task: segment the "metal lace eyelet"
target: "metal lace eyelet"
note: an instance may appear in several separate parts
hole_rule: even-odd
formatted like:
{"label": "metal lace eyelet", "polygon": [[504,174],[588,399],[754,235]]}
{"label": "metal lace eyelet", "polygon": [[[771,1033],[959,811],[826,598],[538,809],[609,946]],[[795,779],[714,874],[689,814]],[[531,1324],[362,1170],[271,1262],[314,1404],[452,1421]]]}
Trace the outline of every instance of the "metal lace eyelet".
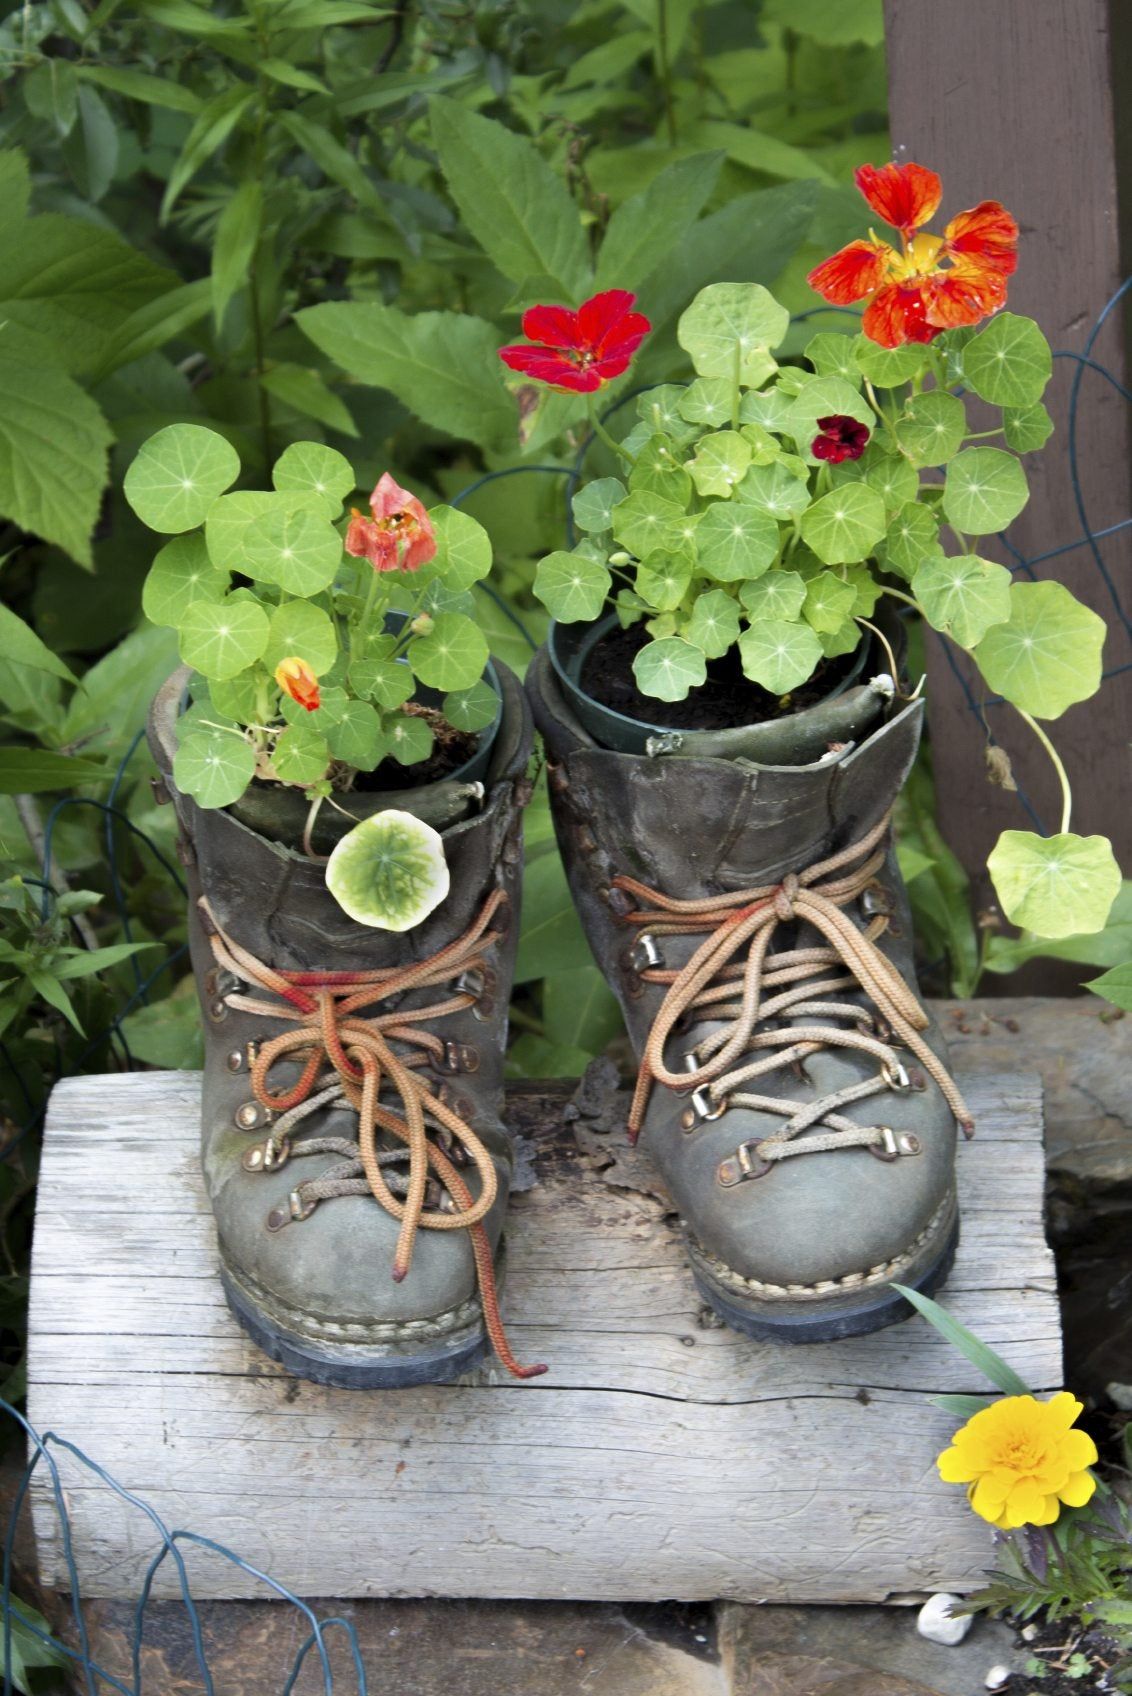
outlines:
{"label": "metal lace eyelet", "polygon": [[717,1168],[717,1181],[723,1187],[732,1187],[744,1181],[762,1177],[770,1171],[774,1163],[768,1160],[758,1152],[759,1145],[754,1142],[747,1142],[739,1146],[734,1155],[721,1162]]}
{"label": "metal lace eyelet", "polygon": [[898,1060],[890,1062],[886,1060],[881,1063],[880,1074],[889,1090],[898,1093],[907,1093],[912,1087],[911,1081],[904,1067]]}
{"label": "metal lace eyelet", "polygon": [[227,1018],[229,1011],[227,1004],[223,999],[217,998],[208,1004],[208,1016],[213,1023],[220,1023]]}
{"label": "metal lace eyelet", "polygon": [[239,1049],[233,1049],[226,1057],[226,1068],[231,1073],[239,1073],[243,1068],[245,1059],[244,1052]]}
{"label": "metal lace eyelet", "polygon": [[859,898],[859,903],[862,913],[868,917],[881,915],[888,916],[894,911],[894,902],[891,894],[882,884],[874,883],[867,886]]}
{"label": "metal lace eyelet", "polygon": [[692,1092],[691,1101],[699,1119],[703,1121],[715,1121],[722,1117],[728,1110],[728,1104],[725,1098],[717,1104],[713,1104],[709,1092],[701,1088]]}
{"label": "metal lace eyelet", "polygon": [[243,1131],[251,1131],[270,1123],[274,1116],[270,1110],[266,1109],[257,1101],[249,1101],[242,1104],[234,1113],[234,1122],[237,1128]]}
{"label": "metal lace eyelet", "polygon": [[640,974],[647,970],[662,967],[664,963],[662,954],[653,936],[647,931],[641,933],[635,940],[628,953],[629,964],[636,973]]}
{"label": "metal lace eyelet", "polygon": [[918,1155],[922,1148],[919,1138],[908,1132],[895,1132],[890,1126],[878,1126],[874,1128],[881,1133],[882,1140],[880,1144],[874,1143],[867,1145],[869,1154],[885,1163],[890,1163],[901,1157]]}

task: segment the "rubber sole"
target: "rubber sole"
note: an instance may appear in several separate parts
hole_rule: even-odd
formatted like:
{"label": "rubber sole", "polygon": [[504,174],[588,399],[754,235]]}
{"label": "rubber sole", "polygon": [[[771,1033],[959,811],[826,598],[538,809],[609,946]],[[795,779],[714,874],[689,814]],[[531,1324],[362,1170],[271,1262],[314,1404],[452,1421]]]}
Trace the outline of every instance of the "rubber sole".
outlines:
{"label": "rubber sole", "polygon": [[[819,1343],[869,1334],[909,1319],[917,1310],[887,1283],[870,1290],[828,1300],[747,1300],[724,1288],[713,1278],[691,1243],[687,1244],[697,1290],[729,1328],[761,1341],[789,1344]],[[930,1296],[944,1284],[952,1269],[959,1237],[959,1219],[957,1208],[941,1229],[938,1239],[926,1246],[907,1269],[892,1273],[895,1281]]]}

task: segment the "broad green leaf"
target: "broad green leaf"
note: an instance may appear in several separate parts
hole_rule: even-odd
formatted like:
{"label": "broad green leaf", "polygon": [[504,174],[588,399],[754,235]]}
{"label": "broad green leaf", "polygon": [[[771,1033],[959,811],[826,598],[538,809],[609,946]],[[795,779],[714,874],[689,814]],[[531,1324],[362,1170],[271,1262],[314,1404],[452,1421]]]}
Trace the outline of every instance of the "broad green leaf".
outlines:
{"label": "broad green leaf", "polygon": [[1013,455],[999,449],[982,447],[964,450],[953,459],[947,468],[943,507],[947,519],[958,532],[981,535],[1002,530],[1016,518],[1026,504],[1029,494],[1025,473]]}
{"label": "broad green leaf", "polygon": [[251,532],[258,529],[272,516],[303,510],[312,512],[325,522],[326,507],[321,497],[296,491],[280,491],[244,490],[222,496],[210,506],[205,523],[204,534],[210,558],[218,568],[236,572],[245,571],[245,552]]}
{"label": "broad green leaf", "polygon": [[853,357],[858,370],[870,382],[879,387],[890,388],[900,387],[921,373],[929,365],[929,355],[921,344],[909,344],[893,349],[884,348],[862,334],[858,334],[853,340]]}
{"label": "broad green leaf", "polygon": [[1122,885],[1103,931],[1093,935],[1076,935],[1055,942],[1025,934],[1018,937],[991,936],[986,953],[987,969],[997,973],[1013,972],[1034,957],[1049,957],[1089,966],[1112,968],[1124,965],[1132,956],[1132,880],[1126,880]]}
{"label": "broad green leaf", "polygon": [[914,502],[919,488],[919,478],[915,469],[902,454],[893,454],[879,448],[874,440],[860,461],[851,462],[837,469],[859,471],[861,479],[882,495],[887,512],[891,514],[907,503]]}
{"label": "broad green leaf", "polygon": [[153,105],[194,115],[200,111],[201,99],[188,88],[182,87],[168,77],[151,75],[137,70],[116,66],[84,64],[76,67],[77,73],[82,80],[95,83],[127,98]]}
{"label": "broad green leaf", "polygon": [[1113,968],[1085,984],[1085,988],[1126,1012],[1132,1012],[1132,963]]}
{"label": "broad green leaf", "polygon": [[733,596],[718,588],[700,594],[693,603],[691,615],[681,630],[681,637],[703,651],[708,660],[722,657],[739,638],[739,609]]}
{"label": "broad green leaf", "polygon": [[281,781],[302,786],[317,782],[326,774],[330,756],[327,739],[316,730],[303,724],[297,724],[288,727],[277,739],[272,756],[273,768]]}
{"label": "broad green leaf", "polygon": [[340,453],[319,443],[299,441],[288,446],[275,464],[272,474],[273,487],[279,492],[314,495],[324,504],[329,517],[336,518],[341,511],[343,501],[356,487],[355,474],[348,460]]}
{"label": "broad green leaf", "polygon": [[807,681],[824,654],[817,635],[807,624],[777,621],[752,623],[739,637],[739,646],[742,668],[747,677],[776,696],[785,694]]}
{"label": "broad green leaf", "polygon": [[818,635],[841,634],[852,621],[851,616],[857,597],[856,587],[830,571],[821,571],[807,581],[803,618]]}
{"label": "broad green leaf", "polygon": [[932,627],[951,635],[962,648],[973,649],[992,626],[1005,622],[1011,615],[1011,575],[1004,566],[972,555],[931,558],[918,569],[912,579],[912,592]]}
{"label": "broad green leaf", "polygon": [[27,157],[13,147],[0,152],[0,218],[6,227],[13,227],[24,220],[28,212],[31,185]]}
{"label": "broad green leaf", "polygon": [[242,80],[222,91],[204,106],[193,123],[168,180],[160,209],[161,222],[166,221],[178,198],[196,172],[217,152],[255,103],[257,93]]}
{"label": "broad green leaf", "polygon": [[276,506],[245,528],[240,569],[257,580],[277,585],[289,593],[300,596],[314,596],[330,586],[342,561],[342,540],[327,517],[315,511]]}
{"label": "broad green leaf", "polygon": [[207,316],[211,304],[210,279],[202,278],[169,291],[135,309],[102,344],[93,373],[97,381],[125,366],[142,359]]}
{"label": "broad green leaf", "polygon": [[794,438],[802,455],[810,456],[813,442],[819,433],[818,419],[827,416],[848,416],[872,428],[875,423],[875,414],[867,402],[850,382],[836,376],[817,376],[806,380],[789,406],[788,431]]}
{"label": "broad green leaf", "polygon": [[919,466],[943,465],[957,453],[967,433],[967,420],[962,400],[941,390],[932,390],[912,398],[896,425],[897,438],[903,451]]}
{"label": "broad green leaf", "polygon": [[719,377],[698,377],[684,392],[678,403],[680,417],[690,423],[701,423],[719,428],[730,422],[733,387],[731,380]]}
{"label": "broad green leaf", "polygon": [[154,696],[178,662],[175,632],[143,625],[126,636],[83,674],[81,687],[72,693],[61,733],[64,745],[80,744],[110,760],[121,760],[129,750]]}
{"label": "broad green leaf", "polygon": [[212,679],[208,685],[208,703],[214,715],[240,724],[249,725],[257,722],[257,710],[259,687],[259,677],[256,670],[249,669],[233,678],[221,681]]}
{"label": "broad green leaf", "polygon": [[359,432],[348,409],[339,395],[327,386],[320,374],[312,368],[290,363],[279,363],[260,378],[261,386],[285,407],[323,424],[328,428],[352,436],[357,436]]}
{"label": "broad green leaf", "polygon": [[1058,718],[1068,707],[1093,695],[1101,683],[1101,655],[1106,633],[1104,621],[1057,582],[1011,584],[1009,620],[994,625],[976,646],[975,657],[988,687],[1037,718]]}
{"label": "broad green leaf", "polygon": [[751,463],[752,449],[747,440],[736,431],[725,430],[712,433],[700,438],[695,456],[689,461],[687,468],[701,498],[713,496],[727,498],[742,479]]}
{"label": "broad green leaf", "polygon": [[704,651],[688,642],[674,636],[651,641],[639,650],[633,659],[632,669],[639,688],[646,695],[668,702],[683,701],[691,689],[702,685],[706,679],[706,663]]}
{"label": "broad green leaf", "polygon": [[390,808],[376,813],[353,828],[337,844],[326,867],[326,885],[342,909],[359,924],[400,934],[414,928],[447,897],[450,881],[440,833],[410,813]]}
{"label": "broad green leaf", "polygon": [[484,527],[469,514],[448,506],[439,506],[430,510],[429,516],[435,533],[437,553],[431,567],[449,589],[462,592],[489,575],[493,560],[491,539]]}
{"label": "broad green leaf", "polygon": [[590,621],[598,617],[609,593],[612,581],[609,571],[600,563],[581,554],[556,551],[541,559],[535,571],[534,593],[559,623]]}
{"label": "broad green leaf", "polygon": [[241,736],[230,732],[201,730],[193,732],[182,741],[174,758],[173,775],[177,788],[204,808],[214,809],[230,805],[244,793],[255,772],[255,753],[250,743]]}
{"label": "broad green leaf", "polygon": [[770,514],[744,501],[713,504],[701,518],[695,533],[695,550],[700,566],[706,574],[719,582],[741,581],[758,577],[769,568],[778,554],[781,538],[778,522]]}
{"label": "broad green leaf", "polygon": [[594,284],[596,290],[615,288],[636,289],[666,254],[683,240],[711,194],[719,174],[723,154],[714,151],[675,161],[655,176],[643,192],[626,200],[612,215],[602,240]]}
{"label": "broad green leaf", "polygon": [[988,858],[988,868],[1006,918],[1012,923],[1039,936],[1055,939],[1102,930],[1121,886],[1121,874],[1108,839],[1102,836],[1081,837],[1070,832],[1043,838],[1027,831],[1004,831]]}
{"label": "broad green leaf", "polygon": [[590,270],[587,246],[578,209],[559,176],[528,139],[450,99],[436,96],[430,103],[432,135],[449,188],[469,231],[505,277],[516,283],[541,275],[554,280],[568,304],[576,304],[588,287]]}
{"label": "broad green leaf", "polygon": [[819,376],[836,376],[859,388],[862,380],[862,374],[854,357],[854,340],[852,336],[842,333],[825,331],[814,336],[804,349],[804,356]]}
{"label": "broad green leaf", "polygon": [[341,722],[350,703],[350,699],[345,690],[334,683],[321,684],[319,706],[311,711],[295,701],[285,692],[280,692],[278,699],[281,715],[289,725],[308,727],[325,736]]}
{"label": "broad green leaf", "polygon": [[23,78],[22,91],[26,105],[33,116],[51,123],[59,136],[66,136],[70,131],[78,114],[78,80],[75,68],[68,60],[61,58],[46,58]]}
{"label": "broad green leaf", "polygon": [[467,689],[451,692],[445,696],[442,709],[445,717],[455,728],[468,732],[476,732],[486,729],[494,722],[500,711],[500,696],[486,679],[482,679]]}
{"label": "broad green leaf", "polygon": [[749,121],[739,124],[716,119],[705,119],[696,125],[691,137],[697,145],[723,148],[730,158],[749,170],[786,179],[815,178],[821,182],[829,183],[833,180],[825,167],[817,158],[814,151],[793,146],[778,135],[756,128]]}
{"label": "broad green leaf", "polygon": [[358,693],[371,698],[386,712],[392,712],[406,703],[413,696],[415,685],[413,675],[408,664],[386,658],[362,658],[349,666],[349,678],[351,685]]}
{"label": "broad green leaf", "polygon": [[883,544],[883,557],[886,564],[909,580],[925,561],[940,552],[938,521],[927,507],[917,502],[910,502],[901,507],[890,523]]}
{"label": "broad green leaf", "polygon": [[338,655],[338,643],[333,621],[322,608],[301,599],[285,603],[271,612],[267,644],[261,657],[266,668],[273,673],[283,659],[295,657],[303,659],[317,676],[322,676],[332,668]]}
{"label": "broad green leaf", "polygon": [[839,47],[860,44],[875,48],[885,41],[885,29],[883,10],[876,0],[840,0],[838,5],[831,9],[826,0],[770,0],[765,12],[766,22],[775,22],[826,47]]}
{"label": "broad green leaf", "polygon": [[0,660],[6,665],[24,666],[72,682],[76,680],[65,664],[41,639],[28,624],[9,608],[0,603]]}
{"label": "broad green leaf", "polygon": [[480,679],[489,657],[487,642],[477,625],[461,614],[440,612],[435,618],[432,631],[427,635],[414,638],[409,644],[407,656],[414,674],[426,685],[447,692],[470,687]]}
{"label": "broad green leaf", "polygon": [[981,398],[999,407],[1026,408],[1040,401],[1052,373],[1052,354],[1048,343],[1035,322],[1008,312],[996,314],[965,347],[963,357],[965,383]]}
{"label": "broad green leaf", "polygon": [[885,534],[886,516],[884,501],[879,493],[864,483],[851,483],[838,486],[817,501],[802,514],[800,525],[803,539],[824,564],[852,563],[866,559]]}
{"label": "broad green leaf", "polygon": [[348,700],[337,723],[326,731],[326,741],[333,756],[358,771],[372,771],[384,756],[387,746],[380,716],[368,702]]}
{"label": "broad green leaf", "polygon": [[432,729],[423,717],[407,713],[398,713],[385,727],[388,740],[390,756],[400,764],[406,766],[418,763],[428,757],[432,749],[434,737]]}
{"label": "broad green leaf", "polygon": [[749,617],[751,624],[768,626],[779,621],[791,624],[799,619],[806,596],[806,582],[798,573],[788,570],[776,569],[753,581],[742,582],[739,591],[740,600]]}
{"label": "broad green leaf", "polygon": [[790,410],[794,397],[794,390],[777,383],[761,391],[750,391],[743,395],[740,407],[740,419],[743,424],[756,424],[769,430],[788,434]]}
{"label": "broad green leaf", "polygon": [[676,451],[676,444],[660,434],[649,437],[637,452],[629,479],[629,489],[659,494],[683,508],[689,504],[692,492],[692,481]]}
{"label": "broad green leaf", "polygon": [[672,611],[679,606],[685,595],[691,579],[693,562],[691,555],[658,553],[649,556],[639,565],[635,579],[635,591],[656,612]]}
{"label": "broad green leaf", "polygon": [[648,390],[639,396],[637,402],[638,418],[654,433],[663,434],[680,443],[690,440],[698,433],[685,417],[681,409],[682,403],[689,391],[680,384],[662,384]]}
{"label": "broad green leaf", "polygon": [[641,559],[650,553],[677,546],[697,529],[695,520],[689,521],[681,505],[649,492],[637,491],[614,506],[612,516],[614,537],[621,545]]}
{"label": "broad green leaf", "polygon": [[38,748],[0,747],[0,794],[38,793],[59,790],[71,790],[84,784],[109,780],[113,774],[112,769],[85,758],[70,756]]}
{"label": "broad green leaf", "polygon": [[210,679],[227,680],[259,659],[267,645],[269,626],[267,614],[255,602],[230,598],[224,602],[193,601],[182,616],[179,627],[179,647],[182,660]]}
{"label": "broad green leaf", "polygon": [[1053,432],[1054,426],[1052,418],[1044,405],[1039,402],[1022,409],[1005,408],[1002,413],[1004,437],[1008,446],[1018,453],[1027,453],[1040,450]]}
{"label": "broad green leaf", "polygon": [[214,502],[240,473],[239,455],[227,440],[214,431],[195,424],[173,424],[157,432],[143,445],[127,470],[123,486],[126,499],[142,522],[159,533],[181,533],[202,524]]}
{"label": "broad green leaf", "polygon": [[593,480],[574,495],[572,505],[574,520],[578,528],[586,532],[596,533],[607,532],[611,528],[613,507],[626,497],[626,488],[619,479],[611,477]]}
{"label": "broad green leaf", "polygon": [[85,567],[92,564],[90,537],[100,512],[112,432],[96,405],[68,375],[50,365],[31,363],[4,353],[0,331],[0,513],[23,529],[59,546]]}
{"label": "broad green leaf", "polygon": [[145,615],[156,625],[176,627],[190,604],[198,600],[220,600],[228,589],[231,574],[212,565],[202,533],[178,535],[163,547],[155,557],[143,587],[142,605]]}
{"label": "broad green leaf", "polygon": [[799,516],[811,502],[808,478],[801,472],[791,469],[790,465],[780,460],[768,464],[751,466],[735,490],[736,502],[748,504],[780,521]]}
{"label": "broad green leaf", "polygon": [[752,283],[719,283],[703,288],[680,318],[676,334],[681,347],[689,353],[699,376],[737,379],[747,387],[757,388],[778,368],[768,350],[781,344],[789,326],[789,314],[763,286]]}
{"label": "broad green leaf", "polygon": [[571,971],[549,973],[545,979],[542,992],[542,1008],[544,1029],[551,1042],[558,1046],[582,1051],[592,1056],[600,1053],[624,1028],[620,1007],[599,968],[592,965]]}
{"label": "broad green leaf", "polygon": [[213,248],[211,275],[213,313],[218,330],[222,328],[227,308],[234,294],[248,282],[249,269],[258,244],[263,210],[263,191],[259,180],[248,179],[241,183],[226,204],[218,221]]}
{"label": "broad green leaf", "polygon": [[109,189],[118,166],[119,152],[118,129],[104,101],[93,87],[83,86],[78,89],[77,121],[62,143],[62,153],[68,169],[81,194],[95,205],[103,198]]}
{"label": "broad green leaf", "polygon": [[[5,1669],[17,1691],[25,1692],[60,1684],[53,1677],[47,1681],[47,1668],[63,1673],[74,1664],[70,1655],[50,1641],[51,1625],[43,1615],[26,1601],[11,1595],[8,1605],[8,1624],[7,1628],[8,1664]],[[19,1392],[14,1391],[10,1377],[4,1385],[4,1395],[15,1401]]]}
{"label": "broad green leaf", "polygon": [[388,217],[388,210],[377,187],[353,153],[323,126],[293,110],[280,114],[279,122],[302,153],[307,156],[328,179],[342,187],[362,206],[383,220]]}

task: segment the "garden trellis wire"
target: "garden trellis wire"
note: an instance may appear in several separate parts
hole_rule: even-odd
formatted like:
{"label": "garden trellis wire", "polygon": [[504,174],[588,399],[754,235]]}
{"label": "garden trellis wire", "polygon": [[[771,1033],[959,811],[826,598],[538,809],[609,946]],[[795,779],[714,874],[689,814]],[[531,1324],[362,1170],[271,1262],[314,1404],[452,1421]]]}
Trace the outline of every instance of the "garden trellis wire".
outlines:
{"label": "garden trellis wire", "polygon": [[[126,1696],[143,1696],[142,1650],[151,1588],[158,1569],[167,1561],[175,1567],[203,1694],[213,1696],[216,1688],[209,1666],[200,1614],[192,1593],[184,1549],[205,1550],[263,1584],[263,1589],[299,1611],[309,1631],[289,1668],[280,1668],[280,1696],[289,1696],[313,1653],[326,1694],[347,1696],[332,1667],[331,1647],[350,1663],[358,1696],[370,1691],[354,1625],[341,1617],[318,1618],[309,1605],[271,1577],[212,1539],[190,1530],[170,1529],[156,1512],[63,1436],[36,1433],[16,1408],[0,1400],[0,1410],[23,1430],[31,1452],[10,1512],[4,1551],[4,1696],[13,1690],[10,1673],[13,1553],[17,1528],[33,1475],[39,1467],[47,1471],[71,1588],[69,1607],[74,1642],[69,1645],[20,1616],[21,1628],[65,1656],[85,1696],[116,1690]],[[103,1488],[132,1505],[153,1530],[154,1554],[135,1606],[129,1674],[114,1674],[92,1659],[79,1574],[58,1459],[60,1453],[97,1480]],[[1131,276],[1106,304],[1091,327],[1082,352],[1056,351],[1053,358],[1074,362],[1067,414],[1067,466],[1081,530],[1078,536],[1036,555],[1024,556],[1006,532],[999,538],[1010,557],[1010,570],[1037,582],[1040,568],[1068,554],[1087,548],[1112,606],[1112,625],[1122,633],[1130,657],[1107,668],[1105,679],[1132,669],[1132,615],[1125,605],[1101,544],[1132,526],[1132,515],[1097,530],[1091,524],[1080,476],[1078,426],[1086,373],[1112,386],[1125,401],[1132,402],[1132,391],[1094,355],[1099,335],[1132,288]],[[58,820],[69,807],[94,808],[103,814],[112,903],[126,940],[131,939],[130,917],[118,865],[118,830],[125,830],[150,852],[183,893],[184,885],[177,869],[116,803],[128,768],[144,733],[140,728],[120,762],[106,802],[72,795],[56,802],[45,824],[42,875],[40,884],[45,918],[55,893],[51,878],[53,844]],[[184,944],[172,949],[154,970],[144,975],[135,957],[131,962],[135,986],[109,1025],[89,1042],[74,1062],[77,1071],[107,1042],[117,1045],[125,1068],[134,1065],[121,1022],[147,999],[152,988],[187,952]],[[456,495],[450,504],[458,506],[483,486],[508,476],[541,474],[563,477],[567,537],[574,544],[570,499],[581,480],[585,457],[595,437],[591,435],[580,447],[571,465],[522,466],[485,474]],[[6,1046],[0,1041],[0,1056],[28,1106],[28,1117],[2,1152],[9,1159],[43,1120]],[[946,642],[941,644],[971,712],[992,736],[986,713],[1003,704],[999,696],[977,697]],[[536,645],[515,611],[489,588],[487,592],[532,648]],[[1044,834],[1044,822],[1020,785],[1015,798],[1035,829]],[[850,309],[818,307],[799,315],[794,322]],[[608,419],[642,391],[623,395],[604,415]]]}

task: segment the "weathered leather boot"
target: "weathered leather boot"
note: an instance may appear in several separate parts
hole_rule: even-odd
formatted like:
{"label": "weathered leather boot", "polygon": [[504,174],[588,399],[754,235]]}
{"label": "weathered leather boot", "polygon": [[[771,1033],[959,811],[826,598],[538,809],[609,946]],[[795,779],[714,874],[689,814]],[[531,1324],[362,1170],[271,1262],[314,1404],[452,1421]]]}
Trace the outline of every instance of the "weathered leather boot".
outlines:
{"label": "weathered leather boot", "polygon": [[710,732],[661,739],[686,750],[649,757],[600,747],[577,720],[543,649],[528,674],[527,689],[547,750],[555,825],[572,890],[592,950],[623,1008],[640,1066],[629,1129],[642,1131],[680,1213],[697,1286],[727,1324],[756,1337],[789,1341],[823,1340],[875,1330],[911,1313],[893,1281],[930,1292],[948,1275],[958,1232],[954,1171],[956,1121],[969,1129],[969,1113],[947,1072],[942,1034],[917,1001],[907,900],[890,844],[889,817],[918,745],[923,708],[918,700],[894,709],[889,678],[797,714],[777,733],[791,742],[774,764],[713,756]]}
{"label": "weathered leather boot", "polygon": [[481,810],[443,831],[451,893],[418,927],[400,935],[365,927],[349,919],[326,889],[323,866],[243,825],[227,811],[201,809],[174,789],[175,726],[188,673],[175,673],[153,704],[150,744],[178,814],[190,892],[190,941],[204,1024],[203,1166],[218,1230],[223,1285],[231,1308],[254,1340],[292,1373],[322,1383],[358,1389],[449,1381],[480,1359],[489,1339],[505,1366],[522,1377],[544,1369],[518,1367],[504,1337],[496,1297],[497,1266],[513,1147],[500,1118],[508,998],[518,932],[521,817],[533,733],[522,690],[513,675],[499,664],[504,706]]}

